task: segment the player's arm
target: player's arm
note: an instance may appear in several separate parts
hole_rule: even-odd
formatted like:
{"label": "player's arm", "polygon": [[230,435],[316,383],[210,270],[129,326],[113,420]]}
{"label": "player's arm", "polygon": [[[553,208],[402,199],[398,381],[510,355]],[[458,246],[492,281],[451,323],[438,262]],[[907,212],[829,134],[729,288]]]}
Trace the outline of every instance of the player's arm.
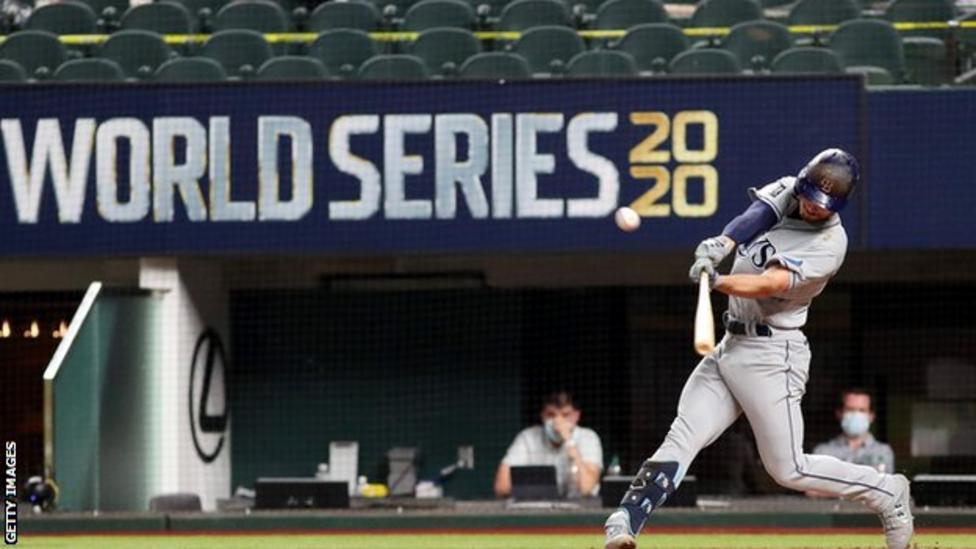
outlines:
{"label": "player's arm", "polygon": [[772,266],[759,275],[746,274],[716,275],[713,285],[713,289],[732,296],[748,298],[758,298],[772,296],[783,292],[790,288],[792,273],[787,269],[780,266]]}
{"label": "player's arm", "polygon": [[696,281],[702,270],[711,274],[714,270],[734,249],[737,244],[750,242],[758,235],[767,231],[778,222],[779,217],[773,207],[762,200],[755,200],[744,212],[730,221],[723,230],[721,235],[709,238],[701,242],[695,250],[696,260],[689,274],[692,279]]}
{"label": "player's arm", "polygon": [[745,211],[731,220],[722,231],[722,236],[732,242],[733,248],[737,243],[749,243],[758,235],[769,230],[780,219],[775,210],[766,202],[762,200],[755,200]]}
{"label": "player's arm", "polygon": [[494,491],[496,496],[500,498],[508,497],[511,492],[511,469],[509,465],[505,463],[501,463],[497,469],[494,484]]}

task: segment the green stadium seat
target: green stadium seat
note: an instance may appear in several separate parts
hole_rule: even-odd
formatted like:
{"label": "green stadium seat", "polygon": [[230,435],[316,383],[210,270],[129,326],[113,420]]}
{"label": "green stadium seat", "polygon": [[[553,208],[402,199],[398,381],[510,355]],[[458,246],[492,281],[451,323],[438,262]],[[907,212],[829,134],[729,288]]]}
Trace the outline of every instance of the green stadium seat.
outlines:
{"label": "green stadium seat", "polygon": [[654,73],[662,73],[667,71],[668,64],[678,54],[690,48],[689,41],[680,28],[670,23],[654,23],[636,26],[630,29],[617,45],[617,49],[628,53],[632,56],[639,71]]}
{"label": "green stadium seat", "polygon": [[576,20],[577,26],[581,28],[585,28],[596,19],[596,12],[600,11],[600,7],[609,0],[565,0],[566,4]]}
{"label": "green stadium seat", "polygon": [[384,15],[403,17],[406,12],[420,0],[371,0],[383,11]]}
{"label": "green stadium seat", "polygon": [[258,70],[256,79],[263,81],[287,81],[310,80],[323,80],[328,78],[329,74],[322,62],[317,59],[306,56],[282,56],[270,59],[263,64]]}
{"label": "green stadium seat", "polygon": [[215,30],[248,29],[263,33],[282,33],[290,31],[290,21],[284,10],[276,3],[265,0],[236,0],[221,9],[213,20],[213,26]]}
{"label": "green stadium seat", "polygon": [[9,35],[0,46],[0,58],[15,61],[25,70],[30,78],[41,80],[50,79],[55,69],[67,58],[67,51],[55,34],[45,31],[24,30]]}
{"label": "green stadium seat", "polygon": [[694,11],[690,27],[730,27],[738,23],[762,19],[762,10],[756,0],[704,0]]}
{"label": "green stadium seat", "polygon": [[306,25],[309,31],[319,33],[327,30],[344,28],[349,29],[356,29],[368,32],[376,30],[380,27],[382,16],[377,7],[369,3],[354,0],[352,1],[334,1],[321,4],[312,13]]}
{"label": "green stadium seat", "polygon": [[722,47],[735,54],[741,67],[750,67],[755,71],[764,70],[769,68],[773,59],[781,52],[792,47],[793,41],[788,28],[781,24],[770,21],[753,21],[736,24],[722,42]]}
{"label": "green stadium seat", "polygon": [[88,5],[68,0],[62,2],[58,2],[44,5],[37,8],[32,12],[25,25],[25,29],[48,31],[59,35],[74,34],[93,34],[97,32],[97,15]]}
{"label": "green stadium seat", "polygon": [[257,68],[274,55],[272,49],[262,34],[256,31],[243,29],[235,29],[215,32],[204,44],[200,54],[218,61],[223,66],[229,77],[246,78],[253,76]]}
{"label": "green stadium seat", "polygon": [[787,20],[787,25],[791,26],[798,25],[836,25],[848,20],[860,18],[860,9],[854,0],[801,0],[790,10]]}
{"label": "green stadium seat", "polygon": [[843,74],[844,70],[840,59],[833,51],[825,48],[809,47],[798,47],[783,51],[772,60],[772,73],[836,74]]}
{"label": "green stadium seat", "polygon": [[476,21],[475,11],[469,3],[461,0],[423,0],[410,8],[405,15],[402,29],[405,31],[416,32],[439,27],[452,27],[468,29],[473,29]]}
{"label": "green stadium seat", "polygon": [[[885,19],[894,22],[945,22],[956,19],[957,14],[954,3],[950,0],[895,0],[890,3],[885,11]],[[949,36],[949,29],[918,29],[898,31],[903,37],[914,36],[928,37],[944,39]]]}
{"label": "green stadium seat", "polygon": [[164,63],[159,67],[154,75],[153,80],[159,82],[219,82],[227,79],[226,71],[220,63],[207,57],[191,57],[187,58],[174,58]]}
{"label": "green stadium seat", "polygon": [[585,49],[583,42],[575,30],[566,27],[556,26],[546,26],[533,28],[523,33],[521,37],[515,45],[515,51],[526,59],[533,74],[560,74],[565,72],[566,65],[570,59]]}
{"label": "green stadium seat", "polygon": [[[960,27],[955,30],[955,36],[959,43],[961,53],[963,57],[971,57],[976,51],[976,28],[966,28]],[[976,11],[960,18],[959,22],[972,22],[976,21]],[[971,62],[968,66],[973,66]]]}
{"label": "green stadium seat", "polygon": [[597,9],[594,28],[604,30],[627,30],[639,25],[654,23],[664,23],[668,22],[668,16],[659,0],[608,0]]}
{"label": "green stadium seat", "polygon": [[423,61],[416,56],[403,54],[390,54],[388,55],[378,55],[369,59],[360,67],[359,76],[360,80],[383,81],[422,80],[428,78],[429,74]]}
{"label": "green stadium seat", "polygon": [[27,81],[28,76],[26,71],[17,62],[6,59],[0,59],[0,82],[5,83],[15,83]]}
{"label": "green stadium seat", "polygon": [[196,28],[203,32],[208,32],[212,31],[212,21],[216,14],[232,0],[176,0],[187,9],[196,20]]}
{"label": "green stadium seat", "polygon": [[851,66],[845,68],[845,73],[861,75],[864,79],[867,86],[893,86],[902,83],[894,78],[889,71],[883,68],[875,66]]}
{"label": "green stadium seat", "polygon": [[[902,38],[902,48],[905,54],[906,79],[911,82],[935,87],[949,82],[952,72],[949,60],[945,40],[952,36],[951,29],[914,29],[897,31]],[[894,0],[885,11],[885,18],[893,22],[933,22],[944,23],[956,18],[956,7],[950,0]]]}
{"label": "green stadium seat", "polygon": [[531,78],[531,70],[527,61],[520,55],[508,52],[484,52],[471,57],[461,66],[460,73],[461,78],[470,79],[518,80]]}
{"label": "green stadium seat", "polygon": [[880,84],[890,79],[894,83],[902,83],[904,70],[904,56],[901,39],[890,23],[879,20],[860,19],[843,22],[830,37],[830,48],[841,58],[846,71],[868,75],[870,84]]}
{"label": "green stadium seat", "polygon": [[119,64],[127,78],[148,79],[160,65],[175,55],[171,48],[165,43],[161,35],[155,32],[139,30],[123,30],[112,34],[97,50],[97,56],[103,58],[112,60]]}
{"label": "green stadium seat", "polygon": [[493,17],[497,18],[503,10],[512,0],[474,0],[476,11],[479,17],[486,21],[488,17]]}
{"label": "green stadium seat", "polygon": [[125,11],[130,7],[129,0],[80,0],[91,8],[98,16],[104,20],[103,26],[110,26],[117,22]]}
{"label": "green stadium seat", "polygon": [[326,68],[329,74],[342,77],[352,77],[356,75],[360,66],[368,59],[378,53],[373,42],[366,33],[360,30],[348,29],[337,29],[322,33],[308,48],[308,55],[321,61]]}
{"label": "green stadium seat", "polygon": [[125,80],[125,76],[121,67],[112,60],[96,58],[72,59],[61,65],[54,73],[54,80],[61,82],[121,82]]}
{"label": "green stadium seat", "polygon": [[197,24],[196,19],[184,5],[178,3],[165,1],[153,3],[143,4],[132,7],[123,14],[121,21],[121,28],[128,30],[143,30],[155,32],[161,34],[189,34],[195,32]]}
{"label": "green stadium seat", "polygon": [[270,0],[279,5],[289,18],[291,26],[295,27],[309,15],[309,5],[313,6],[317,6],[319,2],[312,2],[310,3],[305,0]]}
{"label": "green stadium seat", "polygon": [[418,57],[423,60],[430,74],[434,75],[451,76],[456,75],[460,66],[470,57],[481,52],[481,45],[472,32],[464,29],[450,28],[437,28],[423,31],[409,47],[409,53]]}
{"label": "green stadium seat", "polygon": [[496,26],[496,30],[520,32],[531,28],[543,26],[569,26],[573,23],[568,7],[560,0],[514,0],[502,10],[500,19]]}
{"label": "green stadium seat", "polygon": [[632,57],[625,52],[614,50],[592,50],[582,52],[571,59],[568,65],[567,75],[574,77],[603,77],[616,76],[620,77],[635,76],[639,73]]}
{"label": "green stadium seat", "polygon": [[923,85],[936,86],[949,83],[953,76],[953,69],[948,59],[946,43],[941,39],[930,37],[915,36],[903,38],[902,44],[905,58],[906,78],[909,82]]}
{"label": "green stadium seat", "polygon": [[675,74],[737,74],[741,71],[737,57],[729,51],[722,49],[691,49],[677,55],[670,63],[670,73]]}

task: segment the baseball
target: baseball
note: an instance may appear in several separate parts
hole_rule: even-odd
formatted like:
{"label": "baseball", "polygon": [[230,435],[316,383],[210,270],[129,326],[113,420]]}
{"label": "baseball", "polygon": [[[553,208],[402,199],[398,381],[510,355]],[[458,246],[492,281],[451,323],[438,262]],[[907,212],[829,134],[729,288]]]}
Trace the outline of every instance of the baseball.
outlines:
{"label": "baseball", "polygon": [[621,207],[615,211],[615,222],[620,229],[627,232],[631,232],[635,230],[640,226],[641,220],[638,214],[632,209],[628,207]]}

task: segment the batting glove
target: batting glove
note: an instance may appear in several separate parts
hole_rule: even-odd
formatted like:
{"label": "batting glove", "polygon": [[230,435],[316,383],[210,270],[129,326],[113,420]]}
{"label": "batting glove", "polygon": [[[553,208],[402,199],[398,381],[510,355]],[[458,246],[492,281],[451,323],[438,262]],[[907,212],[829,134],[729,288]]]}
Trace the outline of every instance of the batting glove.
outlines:
{"label": "batting glove", "polygon": [[719,276],[714,266],[708,258],[700,258],[695,261],[689,272],[689,278],[693,284],[698,284],[702,273],[708,274],[709,288],[713,289]]}
{"label": "batting glove", "polygon": [[715,237],[709,238],[701,242],[697,247],[695,251],[696,260],[705,259],[709,260],[712,266],[716,267],[731,253],[735,246],[734,242],[728,237],[723,235]]}

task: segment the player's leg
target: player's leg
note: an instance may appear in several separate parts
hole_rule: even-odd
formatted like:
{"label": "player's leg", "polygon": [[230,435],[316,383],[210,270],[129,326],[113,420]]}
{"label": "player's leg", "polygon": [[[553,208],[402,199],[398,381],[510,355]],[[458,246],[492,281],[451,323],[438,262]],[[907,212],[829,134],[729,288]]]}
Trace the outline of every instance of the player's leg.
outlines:
{"label": "player's leg", "polygon": [[710,444],[735,421],[741,412],[718,371],[718,361],[712,356],[721,356],[722,344],[713,355],[702,360],[689,377],[681,393],[677,414],[664,441],[648,460],[644,462],[618,508],[606,521],[607,549],[620,549],[636,547],[635,539],[652,511],[664,503],[668,496],[676,490],[689,466],[700,450]]}
{"label": "player's leg", "polygon": [[800,404],[807,380],[810,352],[804,339],[759,342],[752,338],[730,352],[735,359],[722,372],[732,393],[740,403],[756,437],[761,459],[768,473],[782,486],[801,491],[813,490],[860,502],[881,515],[889,535],[889,547],[906,547],[911,535],[911,516],[908,507],[908,483],[904,476],[883,474],[871,467],[852,464],[827,456],[805,454],[803,450],[804,424]]}

